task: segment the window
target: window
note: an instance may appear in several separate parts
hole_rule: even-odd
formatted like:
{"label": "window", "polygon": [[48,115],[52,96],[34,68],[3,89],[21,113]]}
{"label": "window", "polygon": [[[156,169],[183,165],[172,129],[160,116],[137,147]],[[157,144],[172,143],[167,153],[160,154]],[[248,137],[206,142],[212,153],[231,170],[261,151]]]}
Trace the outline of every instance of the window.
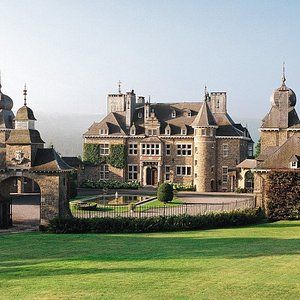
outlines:
{"label": "window", "polygon": [[222,181],[225,185],[228,181],[228,168],[227,166],[223,166],[222,169]]}
{"label": "window", "polygon": [[187,116],[189,117],[193,116],[192,115],[191,111],[188,111]]}
{"label": "window", "polygon": [[252,144],[248,144],[248,157],[252,157],[253,155],[253,144],[251,143]]}
{"label": "window", "polygon": [[169,181],[170,179],[170,166],[165,166],[165,181]]}
{"label": "window", "polygon": [[192,154],[192,145],[190,144],[177,144],[177,155],[180,156],[191,156]]}
{"label": "window", "polygon": [[181,133],[182,135],[186,135],[186,129],[181,129]]}
{"label": "window", "polygon": [[211,173],[215,172],[214,171],[214,166],[211,166]]}
{"label": "window", "polygon": [[138,153],[138,145],[136,144],[129,144],[128,154],[131,155],[137,155]]}
{"label": "window", "polygon": [[155,155],[153,156],[157,155],[160,155],[161,151],[160,153],[160,144],[142,144],[141,150],[141,154],[144,155],[150,156]]}
{"label": "window", "polygon": [[198,149],[199,148],[195,147],[195,154],[198,154]]}
{"label": "window", "polygon": [[109,166],[106,164],[102,164],[104,165],[100,165],[100,180],[108,180],[109,178]]}
{"label": "window", "polygon": [[294,162],[291,162],[290,166],[291,164],[291,168],[295,169],[298,168],[298,162],[296,161],[292,161]]}
{"label": "window", "polygon": [[191,166],[176,166],[176,175],[179,176],[191,176]]}
{"label": "window", "polygon": [[165,130],[165,133],[166,135],[170,135],[171,134],[171,130],[169,128]]}
{"label": "window", "polygon": [[108,134],[108,130],[106,129],[100,129],[100,135],[107,135]]}
{"label": "window", "polygon": [[214,134],[214,128],[210,128],[210,136],[213,136]]}
{"label": "window", "polygon": [[177,111],[173,110],[171,116],[172,118],[176,118],[176,112]]}
{"label": "window", "polygon": [[128,165],[128,180],[130,181],[137,180],[138,178],[138,165]]}
{"label": "window", "polygon": [[148,129],[148,131],[147,132],[149,136],[153,136],[157,135],[158,131],[157,129]]}
{"label": "window", "polygon": [[219,108],[220,106],[220,101],[218,99],[216,103],[216,108]]}
{"label": "window", "polygon": [[197,160],[195,160],[195,166],[197,166]]}
{"label": "window", "polygon": [[202,136],[206,136],[206,128],[202,128],[201,130],[201,134]]}
{"label": "window", "polygon": [[140,111],[138,114],[138,118],[140,119],[144,116],[143,115]]}
{"label": "window", "polygon": [[223,157],[228,157],[229,153],[229,149],[228,144],[223,144]]}
{"label": "window", "polygon": [[109,144],[101,144],[99,145],[100,151],[100,155],[109,155]]}
{"label": "window", "polygon": [[171,144],[166,144],[166,156],[170,156],[171,154]]}
{"label": "window", "polygon": [[130,135],[135,135],[136,133],[136,128],[135,127],[131,127],[130,131]]}

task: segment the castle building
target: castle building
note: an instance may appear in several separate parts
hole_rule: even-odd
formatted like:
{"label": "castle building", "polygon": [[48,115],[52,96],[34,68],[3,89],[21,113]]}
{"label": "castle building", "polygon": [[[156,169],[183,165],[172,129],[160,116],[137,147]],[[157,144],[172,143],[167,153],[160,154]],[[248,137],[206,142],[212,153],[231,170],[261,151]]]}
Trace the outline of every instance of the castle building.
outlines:
{"label": "castle building", "polygon": [[271,171],[300,171],[300,121],[295,109],[296,101],[296,95],[293,90],[287,87],[285,74],[283,69],[282,85],[274,91],[271,96],[271,106],[270,110],[264,118],[260,129],[261,137],[261,152],[254,165],[252,161],[252,171],[254,171],[254,191],[257,196],[258,205],[264,206],[266,199],[267,174]]}
{"label": "castle building", "polygon": [[90,144],[99,145],[100,157],[110,156],[110,145],[123,144],[127,150],[127,167],[123,169],[117,169],[107,163],[86,167],[85,172],[86,179],[99,180],[106,180],[113,179],[125,181],[138,181],[144,186],[155,186],[162,182],[170,182],[194,185],[197,191],[231,191],[236,189],[236,180],[233,176],[229,181],[229,172],[235,169],[236,165],[248,157],[253,157],[253,142],[247,129],[240,124],[236,124],[227,113],[227,96],[225,92],[205,92],[204,102],[156,103],[151,103],[143,97],[137,97],[133,90],[126,93],[109,94],[107,98],[107,115],[99,122],[93,123],[84,136],[84,145]]}

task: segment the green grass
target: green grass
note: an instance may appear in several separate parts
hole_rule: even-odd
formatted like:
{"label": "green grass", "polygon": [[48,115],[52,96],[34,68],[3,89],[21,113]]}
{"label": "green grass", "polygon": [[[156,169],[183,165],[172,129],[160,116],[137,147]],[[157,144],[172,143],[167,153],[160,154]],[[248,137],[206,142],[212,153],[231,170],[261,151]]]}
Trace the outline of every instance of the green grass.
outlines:
{"label": "green grass", "polygon": [[181,200],[177,198],[174,198],[171,202],[167,203],[164,203],[160,201],[157,199],[145,203],[137,206],[135,209],[135,211],[139,211],[143,212],[148,210],[152,208],[160,207],[164,207],[164,206],[168,207],[172,207],[182,205],[184,202]]}
{"label": "green grass", "polygon": [[299,299],[300,291],[300,222],[280,222],[241,228],[173,233],[99,235],[94,234],[78,235],[60,235],[37,233],[27,233],[0,235],[0,299],[70,299],[74,298],[97,299],[255,299]]}

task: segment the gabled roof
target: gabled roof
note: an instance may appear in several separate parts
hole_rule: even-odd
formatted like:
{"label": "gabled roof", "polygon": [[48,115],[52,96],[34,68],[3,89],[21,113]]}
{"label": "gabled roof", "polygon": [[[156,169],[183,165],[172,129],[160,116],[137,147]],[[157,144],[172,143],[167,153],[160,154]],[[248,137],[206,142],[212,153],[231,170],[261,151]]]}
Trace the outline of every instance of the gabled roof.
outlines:
{"label": "gabled roof", "polygon": [[236,166],[237,168],[250,169],[256,168],[257,164],[257,161],[254,159],[245,159],[245,160],[241,162],[241,163]]}
{"label": "gabled roof", "polygon": [[30,171],[52,172],[68,171],[71,171],[73,168],[66,163],[58,154],[53,148],[41,148],[43,149],[38,149],[34,160],[33,165]]}
{"label": "gabled roof", "polygon": [[92,125],[84,135],[98,135],[100,129],[104,129],[108,128],[109,130],[109,134],[116,135],[121,135],[125,134],[126,127],[126,125],[124,129],[125,121],[125,112],[121,112],[115,113],[117,112],[111,112],[103,119],[100,122],[96,123],[96,122],[92,124]]}
{"label": "gabled roof", "polygon": [[73,157],[69,156],[71,157],[61,157],[64,162],[68,165],[74,168],[76,168],[80,167],[83,163],[78,157]]}

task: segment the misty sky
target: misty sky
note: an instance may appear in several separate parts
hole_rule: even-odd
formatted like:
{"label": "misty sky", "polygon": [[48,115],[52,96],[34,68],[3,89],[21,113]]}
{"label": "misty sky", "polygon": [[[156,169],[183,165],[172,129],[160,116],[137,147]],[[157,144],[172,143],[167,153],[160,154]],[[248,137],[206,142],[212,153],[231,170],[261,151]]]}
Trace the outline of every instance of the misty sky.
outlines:
{"label": "misty sky", "polygon": [[300,96],[300,1],[175,1],[152,0],[108,1],[0,0],[0,68],[2,72],[3,91],[15,100],[15,109],[22,104],[22,90],[25,80],[28,86],[28,105],[36,111],[70,113],[103,113],[106,108],[106,94],[117,91],[117,80],[123,81],[123,90],[135,90],[138,95],[151,96],[153,102],[197,101],[202,100],[205,85],[212,91],[227,91],[231,115],[240,117],[261,118],[266,114],[269,108],[269,98],[272,91],[280,85],[282,62],[286,61],[287,83]]}

